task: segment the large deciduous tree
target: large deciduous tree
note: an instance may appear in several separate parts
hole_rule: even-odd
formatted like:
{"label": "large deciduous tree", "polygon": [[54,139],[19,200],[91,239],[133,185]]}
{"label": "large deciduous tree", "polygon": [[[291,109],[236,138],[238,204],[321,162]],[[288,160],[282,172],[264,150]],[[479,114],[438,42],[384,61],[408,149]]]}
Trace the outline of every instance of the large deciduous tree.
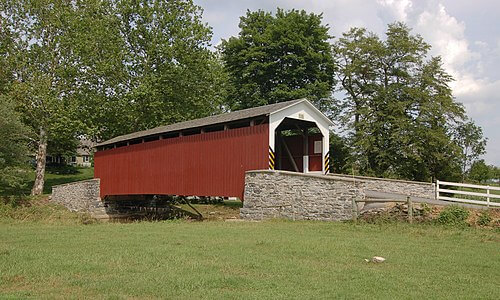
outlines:
{"label": "large deciduous tree", "polygon": [[488,166],[483,159],[481,159],[473,162],[469,169],[467,173],[467,180],[479,183],[483,183],[490,179],[494,178],[495,174],[494,173],[494,166]]}
{"label": "large deciduous tree", "polygon": [[8,98],[15,101],[24,122],[36,132],[36,177],[32,193],[39,194],[43,190],[46,154],[51,149],[52,154],[65,153],[76,148],[77,138],[84,135],[95,140],[101,140],[122,134],[188,119],[205,116],[221,110],[224,96],[224,74],[220,60],[208,48],[212,30],[201,21],[201,9],[190,0],[161,1],[157,0],[72,1],[58,0],[0,1],[0,14],[2,37],[7,36],[2,46],[10,56],[0,61],[4,74],[0,79],[9,83]]}
{"label": "large deciduous tree", "polygon": [[171,1],[149,0],[115,0],[112,13],[116,23],[113,37],[117,39],[116,46],[122,58],[115,67],[120,70],[121,82],[114,87],[110,87],[104,101],[97,101],[96,114],[90,111],[87,117],[91,119],[96,136],[103,139],[122,134],[214,114],[221,111],[224,89],[223,75],[221,63],[208,47],[212,32],[210,27],[202,21],[202,10],[191,1],[175,0]]}
{"label": "large deciduous tree", "polygon": [[411,34],[411,30],[403,23],[389,24],[384,40],[362,28],[355,28],[344,34],[335,45],[336,60],[339,68],[338,76],[345,97],[338,102],[341,112],[339,119],[348,130],[350,144],[352,151],[351,163],[364,174],[420,180],[441,179],[456,179],[460,177],[461,145],[457,141],[461,138],[456,129],[467,119],[462,105],[454,100],[449,84],[453,79],[443,68],[440,57],[428,57],[429,45],[418,35]]}
{"label": "large deciduous tree", "polygon": [[73,46],[78,41],[72,40],[71,36],[76,29],[71,22],[74,18],[75,2],[63,1],[46,1],[42,0],[20,1],[14,1],[2,2],[1,11],[5,28],[11,32],[12,42],[9,52],[12,57],[11,62],[13,81],[9,95],[10,99],[15,99],[19,111],[21,111],[24,123],[30,126],[36,134],[36,175],[31,194],[40,194],[43,189],[46,158],[48,142],[55,138],[74,145],[75,133],[78,122],[73,114],[75,106],[72,96],[73,94],[74,74],[77,69]]}
{"label": "large deciduous tree", "polygon": [[460,161],[462,169],[463,179],[464,181],[469,168],[471,168],[474,163],[478,159],[480,155],[484,154],[487,141],[487,139],[483,137],[482,129],[471,121],[460,123],[456,130],[456,140],[458,144],[462,150],[460,157]]}
{"label": "large deciduous tree", "polygon": [[293,10],[287,11],[278,9],[275,15],[261,10],[253,12],[247,11],[246,15],[240,18],[240,32],[238,36],[223,40],[221,47],[222,58],[230,80],[228,96],[229,102],[232,108],[245,108],[280,102],[305,97],[313,101],[319,108],[326,109],[325,105],[330,102],[320,100],[331,96],[335,82],[334,71],[335,66],[331,50],[329,30],[328,25],[322,24],[322,15],[309,14],[304,11]]}

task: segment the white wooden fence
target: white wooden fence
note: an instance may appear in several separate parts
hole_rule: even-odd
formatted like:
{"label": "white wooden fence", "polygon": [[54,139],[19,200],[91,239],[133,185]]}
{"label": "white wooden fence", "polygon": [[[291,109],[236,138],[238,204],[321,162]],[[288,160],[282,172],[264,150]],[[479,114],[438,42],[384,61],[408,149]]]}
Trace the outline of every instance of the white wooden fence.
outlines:
{"label": "white wooden fence", "polygon": [[[491,206],[500,207],[500,194],[493,194],[489,191],[500,191],[500,187],[495,187],[480,185],[469,184],[449,182],[443,181],[436,181],[436,200],[442,200],[474,204]],[[485,190],[485,193],[459,190],[455,190],[442,188],[439,186],[444,186],[461,187],[470,188],[478,190]],[[474,199],[469,199],[456,197],[456,195],[474,196]],[[441,193],[453,194],[453,197],[446,196],[442,196]],[[497,199],[496,202],[491,201],[491,199]]]}

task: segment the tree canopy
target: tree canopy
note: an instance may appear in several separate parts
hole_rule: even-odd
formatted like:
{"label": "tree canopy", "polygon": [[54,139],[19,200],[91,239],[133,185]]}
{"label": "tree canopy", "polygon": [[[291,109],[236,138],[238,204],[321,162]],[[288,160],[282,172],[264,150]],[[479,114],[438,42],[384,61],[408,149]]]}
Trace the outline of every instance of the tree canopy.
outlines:
{"label": "tree canopy", "polygon": [[43,190],[45,166],[45,158],[48,152],[54,154],[68,154],[76,149],[77,138],[86,136],[94,140],[102,140],[121,134],[212,114],[221,110],[223,95],[221,77],[225,79],[219,59],[208,48],[212,30],[201,21],[201,9],[190,0],[156,1],[145,0],[83,1],[14,0],[0,2],[1,35],[6,38],[0,47],[6,54],[1,61],[0,84],[9,86],[9,90],[4,92],[15,103],[24,123],[33,129],[36,134],[35,152],[37,159],[36,178],[32,193],[37,194]]}
{"label": "tree canopy", "polygon": [[221,63],[208,48],[212,33],[210,27],[201,20],[201,8],[188,1],[116,0],[108,18],[112,19],[115,29],[110,33],[115,41],[110,53],[118,53],[121,58],[114,63],[114,69],[121,71],[117,73],[119,82],[110,86],[111,93],[106,93],[101,101],[96,102],[95,110],[91,110],[87,117],[93,121],[93,127],[97,130],[96,135],[103,140],[118,135],[209,115],[220,111],[222,103]]}
{"label": "tree canopy", "polygon": [[453,79],[443,68],[440,57],[428,57],[429,45],[418,35],[412,34],[410,29],[404,23],[393,23],[388,26],[385,40],[363,28],[354,28],[344,34],[335,44],[336,61],[339,69],[338,78],[345,96],[336,103],[340,109],[339,120],[347,131],[352,156],[349,163],[363,174],[369,175],[402,178],[426,181],[434,178],[455,180],[460,179],[461,153],[460,134],[457,130],[467,119],[463,106],[454,100],[449,84]]}
{"label": "tree canopy", "polygon": [[17,193],[25,183],[26,174],[25,169],[27,165],[28,157],[28,146],[29,130],[21,121],[19,114],[14,110],[14,106],[11,102],[6,100],[4,96],[0,95],[0,123],[0,153],[0,195]]}
{"label": "tree canopy", "polygon": [[320,102],[321,99],[330,97],[334,87],[335,79],[334,74],[335,66],[331,49],[329,30],[327,25],[322,24],[322,15],[309,14],[304,11],[293,10],[287,11],[278,9],[275,15],[261,10],[253,12],[247,11],[246,15],[241,17],[239,26],[240,31],[237,37],[232,37],[223,41],[220,48],[225,68],[229,75],[229,82],[228,101],[231,108],[236,109],[252,107],[306,97],[319,107],[325,109],[328,102]]}

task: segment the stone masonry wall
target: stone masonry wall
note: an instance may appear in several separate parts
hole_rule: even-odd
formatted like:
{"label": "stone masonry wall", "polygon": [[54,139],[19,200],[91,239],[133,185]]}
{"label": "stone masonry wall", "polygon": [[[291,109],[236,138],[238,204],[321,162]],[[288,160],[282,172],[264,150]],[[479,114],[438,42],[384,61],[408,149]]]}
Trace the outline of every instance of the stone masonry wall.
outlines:
{"label": "stone masonry wall", "polygon": [[329,174],[330,177],[340,179],[348,179],[355,180],[357,185],[365,191],[371,191],[388,193],[392,193],[416,197],[434,199],[435,195],[435,184],[431,183],[410,181],[379,178],[360,176],[353,176],[338,174]]}
{"label": "stone masonry wall", "polygon": [[280,171],[263,170],[261,171],[250,171],[246,173],[245,182],[245,189],[243,206],[240,210],[240,216],[244,219],[251,219],[256,220],[272,218],[285,218],[295,220],[305,219],[324,220],[347,220],[352,218],[352,200],[364,200],[364,191],[358,187],[352,179],[334,178],[330,176]]}
{"label": "stone masonry wall", "polygon": [[83,212],[87,212],[93,215],[105,214],[104,204],[100,198],[100,179],[91,179],[87,180],[58,185],[52,187],[52,192],[51,201],[62,205],[72,211]]}

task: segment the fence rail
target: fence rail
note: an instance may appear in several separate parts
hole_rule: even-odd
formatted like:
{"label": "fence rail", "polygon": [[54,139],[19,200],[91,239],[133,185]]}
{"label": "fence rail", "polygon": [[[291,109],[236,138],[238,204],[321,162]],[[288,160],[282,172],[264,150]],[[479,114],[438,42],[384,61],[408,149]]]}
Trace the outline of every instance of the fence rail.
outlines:
{"label": "fence rail", "polygon": [[403,195],[396,195],[396,197],[392,196],[381,198],[367,198],[360,200],[352,200],[352,206],[353,220],[357,220],[360,213],[359,208],[357,204],[358,202],[373,203],[401,202],[406,203],[408,208],[408,220],[411,224],[413,221],[413,201],[412,201],[410,196],[405,196],[406,198],[404,200],[400,197]]}
{"label": "fence rail", "polygon": [[[500,187],[496,187],[480,185],[469,184],[450,182],[436,180],[436,200],[442,200],[456,202],[484,205],[491,206],[500,207],[500,202],[492,202],[491,199],[500,199],[500,195],[490,193],[490,191],[500,191]],[[451,189],[447,188],[442,188],[439,186],[446,186],[468,188],[479,190],[485,190],[485,193],[472,191],[456,190]],[[458,195],[472,196],[476,199],[470,199],[455,197]],[[441,195],[441,193],[452,194],[452,198],[448,195]]]}

